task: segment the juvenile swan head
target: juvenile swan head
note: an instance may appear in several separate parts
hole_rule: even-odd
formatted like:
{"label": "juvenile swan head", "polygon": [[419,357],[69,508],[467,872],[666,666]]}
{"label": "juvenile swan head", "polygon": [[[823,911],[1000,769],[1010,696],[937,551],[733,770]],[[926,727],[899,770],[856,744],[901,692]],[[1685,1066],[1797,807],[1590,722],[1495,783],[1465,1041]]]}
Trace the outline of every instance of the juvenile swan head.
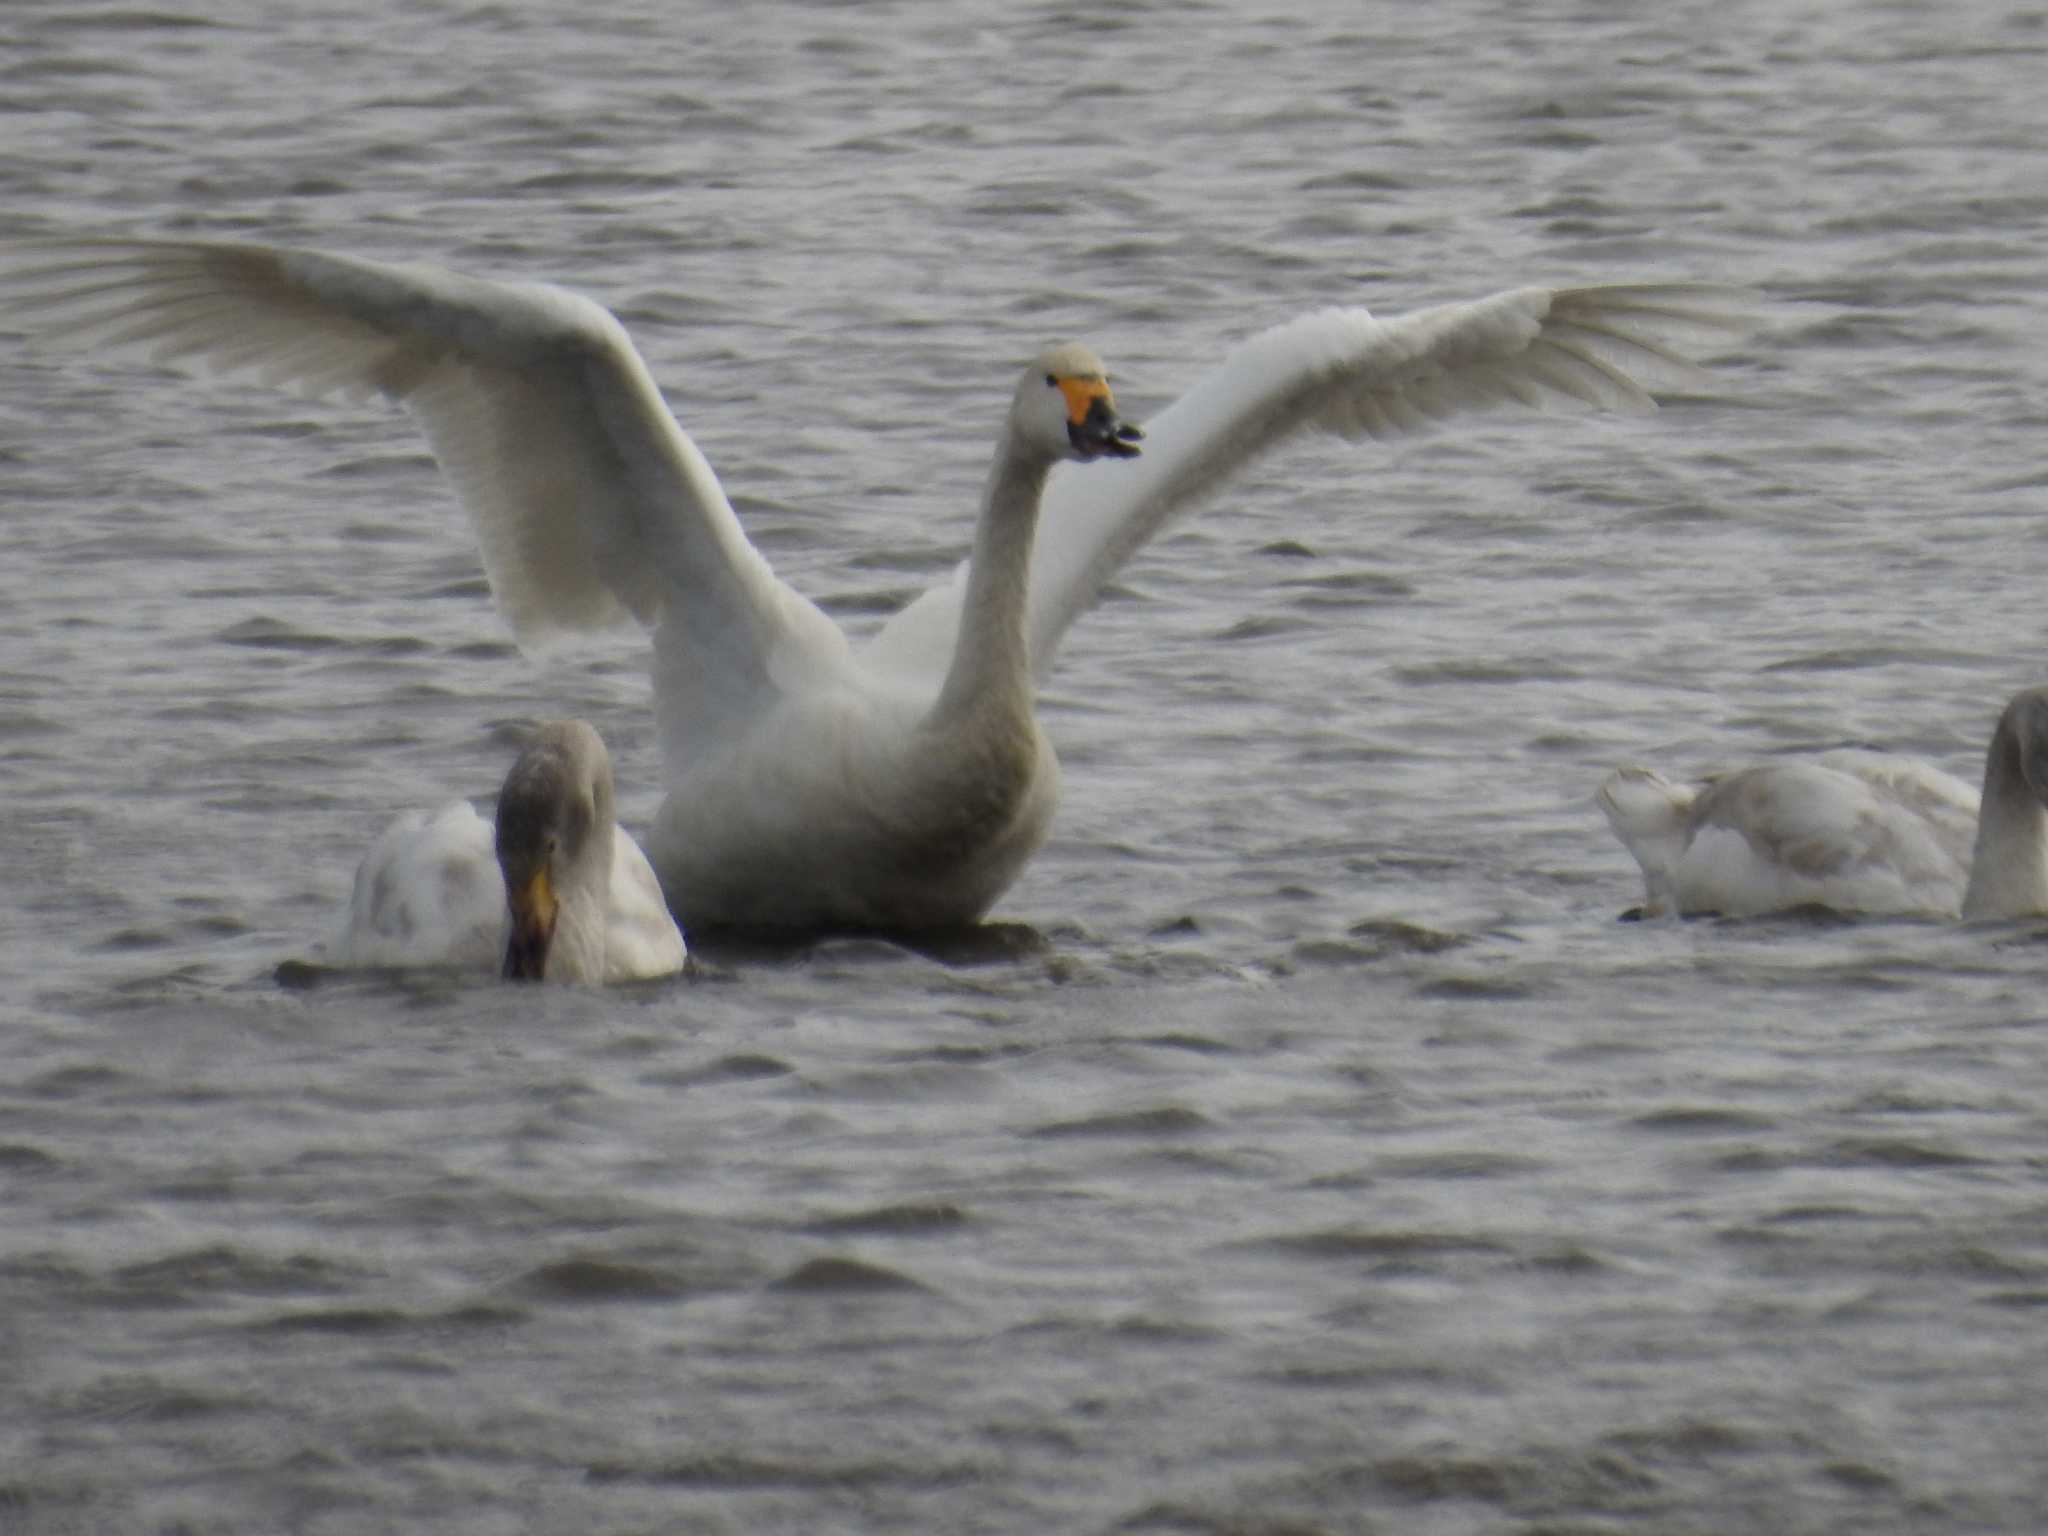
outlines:
{"label": "juvenile swan head", "polygon": [[502,972],[507,979],[600,982],[605,978],[605,907],[613,854],[614,788],[608,755],[599,734],[583,720],[565,720],[545,723],[513,764],[501,789],[496,816],[496,850],[511,913],[511,927]]}

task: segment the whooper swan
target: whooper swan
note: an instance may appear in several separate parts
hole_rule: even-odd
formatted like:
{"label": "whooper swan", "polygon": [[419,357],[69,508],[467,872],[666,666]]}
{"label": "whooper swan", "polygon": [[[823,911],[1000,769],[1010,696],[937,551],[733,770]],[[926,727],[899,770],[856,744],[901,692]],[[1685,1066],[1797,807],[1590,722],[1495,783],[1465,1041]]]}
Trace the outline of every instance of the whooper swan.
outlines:
{"label": "whooper swan", "polygon": [[[156,360],[190,358],[315,392],[379,393],[402,402],[420,423],[472,520],[496,600],[522,642],[631,617],[652,630],[654,689],[667,792],[648,845],[671,906],[686,926],[906,930],[967,924],[987,913],[1047,834],[1057,794],[1057,761],[1034,720],[1034,693],[1067,629],[1119,567],[1175,513],[1302,428],[1385,438],[1475,406],[1577,402],[1618,411],[1651,409],[1650,385],[1698,379],[1682,352],[1743,332],[1742,294],[1706,287],[1523,288],[1381,321],[1361,308],[1318,311],[1252,338],[1148,425],[1142,458],[1114,412],[1099,362],[1077,346],[1049,350],[1024,374],[999,440],[968,559],[856,649],[828,616],[777,578],[747,539],[707,461],[676,423],[617,319],[565,289],[246,244],[108,241],[16,245],[0,257],[0,292],[41,330],[103,345],[143,345]],[[1104,461],[1052,473],[1060,460]]]}
{"label": "whooper swan", "polygon": [[501,788],[493,827],[465,800],[401,817],[374,842],[358,868],[349,908],[327,958],[338,967],[403,968],[431,966],[493,972],[509,978],[578,983],[618,983],[669,975],[684,966],[685,946],[646,856],[614,820],[614,789],[608,755],[599,733],[580,719],[544,723],[516,759]]}

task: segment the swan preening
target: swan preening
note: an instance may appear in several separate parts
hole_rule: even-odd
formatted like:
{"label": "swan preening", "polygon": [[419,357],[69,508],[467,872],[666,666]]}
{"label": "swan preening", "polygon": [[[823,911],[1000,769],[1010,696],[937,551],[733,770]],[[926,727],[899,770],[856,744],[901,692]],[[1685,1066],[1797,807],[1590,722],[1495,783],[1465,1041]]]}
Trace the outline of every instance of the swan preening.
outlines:
{"label": "swan preening", "polygon": [[1998,720],[1987,755],[1981,794],[1953,776],[1911,759],[1860,750],[1830,752],[1814,759],[1752,766],[1713,777],[1696,787],[1677,785],[1640,766],[1619,769],[1601,786],[1598,802],[1645,875],[1645,914],[1757,915],[1811,904],[1849,913],[1959,915],[1965,918],[2011,918],[2048,913],[2048,687],[2016,693]]}
{"label": "swan preening", "polygon": [[472,520],[495,598],[521,642],[632,617],[652,630],[654,687],[667,793],[648,844],[671,906],[686,926],[903,930],[968,924],[984,916],[1047,835],[1057,795],[1057,760],[1034,720],[1033,698],[1065,632],[1122,563],[1173,515],[1296,431],[1316,427],[1349,436],[1393,436],[1472,407],[1573,402],[1621,411],[1651,408],[1650,387],[1698,380],[1684,353],[1745,332],[1746,294],[1700,286],[1527,287],[1381,321],[1360,308],[1319,311],[1254,337],[1147,425],[1142,457],[1115,416],[1100,365],[1085,349],[1053,348],[1026,370],[999,441],[967,561],[857,648],[823,612],[778,579],[746,537],[709,465],[675,421],[618,320],[565,289],[244,244],[108,241],[19,245],[0,255],[0,296],[43,331],[97,344],[143,346],[156,360],[196,359],[316,393],[383,393],[415,414]]}
{"label": "swan preening", "polygon": [[401,817],[373,843],[356,873],[350,907],[329,952],[330,962],[344,968],[446,967],[497,972],[510,979],[597,983],[642,980],[674,973],[685,963],[684,943],[645,855],[615,821],[612,773],[602,737],[581,719],[541,725],[507,772],[492,826],[465,800]]}

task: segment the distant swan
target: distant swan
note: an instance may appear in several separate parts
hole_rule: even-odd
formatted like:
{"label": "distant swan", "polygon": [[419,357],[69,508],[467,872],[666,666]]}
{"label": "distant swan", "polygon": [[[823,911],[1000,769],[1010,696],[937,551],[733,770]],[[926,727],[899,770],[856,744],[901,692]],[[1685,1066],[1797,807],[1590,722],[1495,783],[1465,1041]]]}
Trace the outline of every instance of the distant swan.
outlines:
{"label": "distant swan", "polygon": [[1675,785],[1644,767],[1622,767],[1604,783],[1597,797],[1612,826],[1644,872],[1647,914],[1756,915],[1808,904],[1870,915],[1918,913],[1991,919],[2048,914],[2048,687],[2016,693],[1999,718],[1987,755],[1981,794],[1949,774],[1909,759],[1858,750],[1833,751],[1812,760],[1752,766],[1710,778],[1697,788]]}
{"label": "distant swan", "polygon": [[[1362,309],[1320,311],[1255,337],[1150,424],[1141,459],[1091,353],[1071,345],[1041,355],[1015,391],[966,562],[857,649],[826,615],[778,579],[746,537],[708,463],[676,424],[620,323],[597,304],[551,285],[492,283],[447,272],[241,244],[108,241],[17,245],[0,258],[0,282],[17,314],[86,342],[145,345],[158,361],[190,357],[316,392],[384,393],[412,410],[471,516],[495,597],[522,642],[632,616],[653,630],[655,695],[668,791],[649,844],[671,904],[686,926],[909,930],[967,924],[985,915],[1047,835],[1057,795],[1057,763],[1034,718],[1034,693],[1065,631],[1116,571],[1171,515],[1301,428],[1389,437],[1469,407],[1573,401],[1625,411],[1652,407],[1645,384],[1698,378],[1680,351],[1746,331],[1733,291],[1701,287],[1524,288],[1380,322]],[[1108,461],[1052,475],[1059,460]]]}
{"label": "distant swan", "polygon": [[449,967],[522,979],[577,983],[613,983],[665,976],[682,968],[686,949],[650,865],[636,843],[615,824],[613,784],[608,755],[597,731],[580,719],[543,724],[509,770],[500,793],[493,829],[466,800],[401,817],[373,843],[356,874],[350,906],[328,958],[343,968]]}

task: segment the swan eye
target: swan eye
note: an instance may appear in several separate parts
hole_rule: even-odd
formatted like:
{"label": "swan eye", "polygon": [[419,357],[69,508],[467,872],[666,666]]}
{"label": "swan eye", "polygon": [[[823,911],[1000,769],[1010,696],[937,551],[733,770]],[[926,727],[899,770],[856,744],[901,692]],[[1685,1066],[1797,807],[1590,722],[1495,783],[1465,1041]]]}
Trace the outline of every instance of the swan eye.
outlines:
{"label": "swan eye", "polygon": [[1058,387],[1059,381],[1057,375],[1048,372],[1045,376],[1045,382],[1048,387]]}

